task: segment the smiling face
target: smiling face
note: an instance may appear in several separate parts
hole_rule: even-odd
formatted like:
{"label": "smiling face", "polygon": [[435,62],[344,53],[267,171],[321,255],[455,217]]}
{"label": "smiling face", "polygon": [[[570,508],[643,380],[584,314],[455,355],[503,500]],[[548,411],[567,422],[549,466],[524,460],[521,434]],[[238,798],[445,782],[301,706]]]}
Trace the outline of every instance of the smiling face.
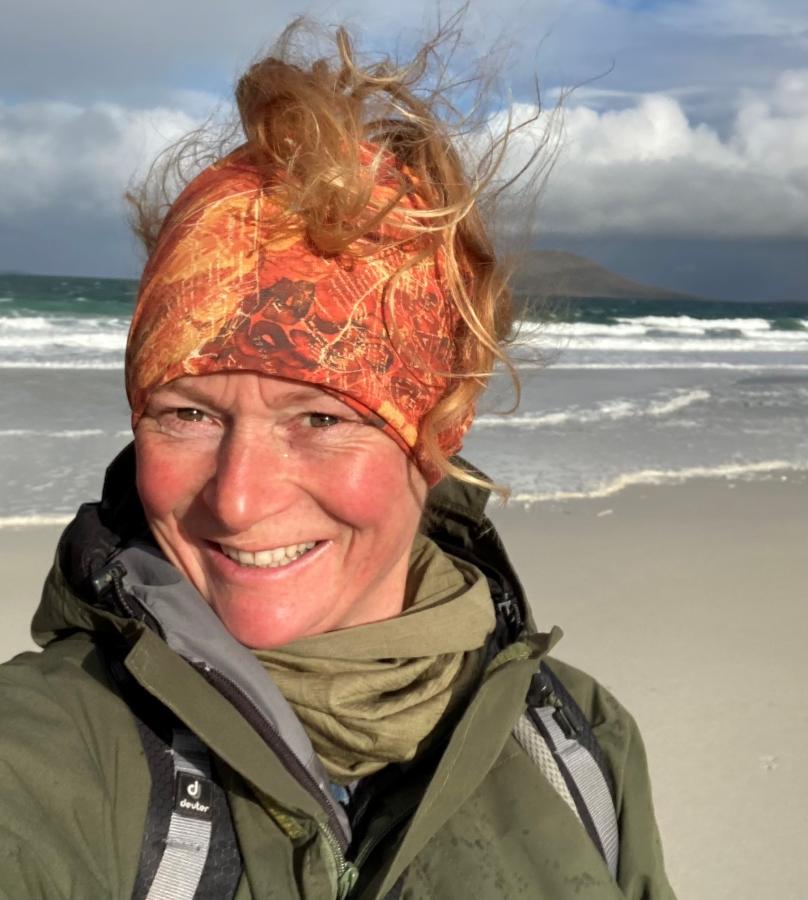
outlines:
{"label": "smiling face", "polygon": [[235,372],[179,378],[153,392],[136,430],[138,489],[151,530],[167,558],[190,580],[239,642],[256,649],[280,646],[297,638],[391,617],[402,610],[409,557],[427,491],[423,477],[399,446],[340,400],[317,387],[249,372]]}

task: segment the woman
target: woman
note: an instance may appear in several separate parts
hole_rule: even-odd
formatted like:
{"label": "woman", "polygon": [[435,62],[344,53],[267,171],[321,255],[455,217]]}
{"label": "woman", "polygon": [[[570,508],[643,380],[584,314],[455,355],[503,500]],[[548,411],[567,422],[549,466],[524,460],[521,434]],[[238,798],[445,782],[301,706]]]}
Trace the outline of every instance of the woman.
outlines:
{"label": "woman", "polygon": [[338,32],[339,62],[300,66],[274,55],[254,65],[237,86],[245,142],[219,157],[187,185],[163,218],[142,200],[138,227],[150,251],[127,346],[126,377],[135,441],[109,468],[101,503],[84,505],[63,536],[33,627],[44,652],[22,655],[2,668],[2,895],[11,898],[368,898],[669,898],[641,744],[633,722],[610,695],[582,673],[545,657],[558,634],[535,634],[518,581],[483,510],[488,492],[484,478],[455,457],[511,324],[508,290],[478,212],[477,196],[432,102],[417,99],[416,84],[427,50],[412,69],[359,68],[344,33]]}

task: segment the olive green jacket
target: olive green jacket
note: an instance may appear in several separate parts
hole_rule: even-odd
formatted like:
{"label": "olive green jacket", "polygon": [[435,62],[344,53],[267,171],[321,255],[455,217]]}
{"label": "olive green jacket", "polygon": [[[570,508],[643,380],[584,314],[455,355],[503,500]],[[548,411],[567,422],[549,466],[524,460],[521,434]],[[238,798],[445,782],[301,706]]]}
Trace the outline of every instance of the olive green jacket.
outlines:
{"label": "olive green jacket", "polygon": [[[0,898],[7,900],[106,900],[132,897],[152,783],[134,718],[109,673],[106,648],[115,647],[131,676],[201,738],[211,749],[217,780],[226,790],[244,866],[236,900],[325,900],[344,895],[345,855],[360,869],[350,900],[383,900],[398,881],[403,900],[494,898],[670,900],[674,896],[665,875],[642,742],[632,719],[610,694],[585,674],[553,659],[551,665],[590,720],[613,773],[621,844],[617,883],[581,824],[510,733],[524,708],[530,680],[557,635],[536,634],[528,622],[490,661],[478,690],[454,728],[434,767],[391,784],[375,802],[359,843],[345,852],[335,844],[325,805],[293,775],[261,735],[147,616],[131,616],[100,605],[87,591],[86,575],[104,559],[120,536],[109,524],[128,509],[107,499],[97,508],[86,507],[63,539],[57,561],[46,582],[32,630],[43,652],[23,654],[0,667]],[[522,598],[498,539],[483,515],[484,494],[468,487],[456,487],[433,498],[427,529],[459,554],[474,551],[489,571],[503,570]]]}

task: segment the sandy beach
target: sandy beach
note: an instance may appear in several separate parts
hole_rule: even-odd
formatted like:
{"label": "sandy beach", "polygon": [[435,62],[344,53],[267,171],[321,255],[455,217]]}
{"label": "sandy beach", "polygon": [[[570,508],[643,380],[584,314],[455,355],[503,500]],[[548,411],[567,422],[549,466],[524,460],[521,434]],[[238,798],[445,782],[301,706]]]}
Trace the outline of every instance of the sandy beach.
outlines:
{"label": "sandy beach", "polygon": [[808,818],[803,800],[808,794],[808,772],[802,764],[808,728],[805,703],[808,662],[803,643],[808,620],[808,480],[795,474],[787,479],[753,483],[696,480],[676,487],[632,488],[606,500],[540,505],[530,511],[507,509],[493,514],[532,600],[535,616],[542,627],[557,623],[566,630],[556,655],[597,675],[637,717],[646,741],[669,872],[681,900],[805,900],[808,865],[804,844]]}
{"label": "sandy beach", "polygon": [[[808,477],[793,475],[760,482],[695,480],[680,486],[628,489],[606,500],[588,500],[491,510],[531,598],[534,613],[541,626],[562,625],[566,635],[556,650],[559,656],[596,674],[637,717],[646,740],[670,876],[682,900],[804,900],[808,864],[803,848],[808,819],[803,800],[808,794],[808,771],[800,764],[807,731],[804,699],[808,662],[804,649],[808,577]],[[0,529],[0,578],[5,586],[0,659],[31,646],[27,629],[60,528]]]}

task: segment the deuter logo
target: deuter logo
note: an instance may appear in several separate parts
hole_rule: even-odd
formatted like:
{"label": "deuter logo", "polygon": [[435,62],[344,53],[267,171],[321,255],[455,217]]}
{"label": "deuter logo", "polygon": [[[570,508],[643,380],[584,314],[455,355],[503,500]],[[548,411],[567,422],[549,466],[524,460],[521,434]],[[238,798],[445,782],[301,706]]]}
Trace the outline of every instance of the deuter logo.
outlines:
{"label": "deuter logo", "polygon": [[195,776],[189,773],[178,772],[176,776],[175,803],[175,813],[187,817],[208,820],[212,819],[212,807],[213,787],[211,782],[207,779]]}
{"label": "deuter logo", "polygon": [[180,800],[180,807],[186,810],[191,810],[202,813],[208,812],[210,806],[196,802],[192,802],[185,799]]}

